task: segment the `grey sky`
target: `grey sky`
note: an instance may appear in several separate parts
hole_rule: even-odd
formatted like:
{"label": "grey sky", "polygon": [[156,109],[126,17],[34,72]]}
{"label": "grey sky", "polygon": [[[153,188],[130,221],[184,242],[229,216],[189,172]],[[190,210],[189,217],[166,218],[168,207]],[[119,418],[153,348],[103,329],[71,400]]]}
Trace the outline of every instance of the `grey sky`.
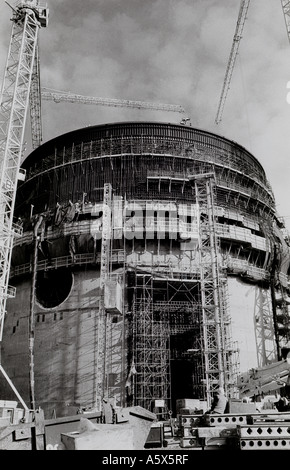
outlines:
{"label": "grey sky", "polygon": [[[238,15],[241,0],[49,0],[50,17],[48,28],[40,31],[41,79],[42,86],[93,96],[179,104],[184,107],[192,125],[222,135],[241,144],[254,154],[263,166],[275,194],[278,212],[285,220],[290,230],[290,209],[289,205],[290,187],[290,104],[286,102],[287,90],[286,86],[290,78],[290,49],[280,0],[251,0],[235,68],[221,123],[217,126],[214,121]],[[59,104],[43,101],[43,115],[44,141],[64,132],[84,126],[109,122],[136,120],[149,120],[171,122],[180,122],[181,116],[177,113],[73,104]],[[0,0],[0,72],[3,76],[11,29],[10,10],[4,0]],[[30,150],[29,137],[27,132],[27,149]]]}

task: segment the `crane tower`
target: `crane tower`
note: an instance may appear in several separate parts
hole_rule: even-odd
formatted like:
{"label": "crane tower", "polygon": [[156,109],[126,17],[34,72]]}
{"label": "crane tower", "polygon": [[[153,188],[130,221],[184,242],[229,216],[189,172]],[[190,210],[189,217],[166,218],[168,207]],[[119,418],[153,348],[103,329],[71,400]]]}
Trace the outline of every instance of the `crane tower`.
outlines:
{"label": "crane tower", "polygon": [[236,60],[244,26],[246,19],[248,8],[249,8],[250,0],[241,0],[237,23],[230,54],[227,66],[224,80],[221,94],[219,102],[218,109],[215,120],[215,123],[217,124],[221,123],[224,106],[230,86],[232,76]]}
{"label": "crane tower", "polygon": [[290,1],[288,0],[281,0],[281,3],[285,21],[286,29],[289,42],[290,42]]}
{"label": "crane tower", "polygon": [[39,29],[48,25],[48,9],[39,5],[37,0],[19,2],[13,9],[12,22],[12,30],[0,100],[0,162],[1,168],[0,191],[0,341],[2,340],[3,324],[6,311],[6,301],[8,297],[15,295],[15,289],[8,286],[11,255],[14,235],[21,234],[21,228],[13,223],[13,217],[18,179],[24,179],[20,166],[27,113],[29,105],[30,91],[37,47]]}

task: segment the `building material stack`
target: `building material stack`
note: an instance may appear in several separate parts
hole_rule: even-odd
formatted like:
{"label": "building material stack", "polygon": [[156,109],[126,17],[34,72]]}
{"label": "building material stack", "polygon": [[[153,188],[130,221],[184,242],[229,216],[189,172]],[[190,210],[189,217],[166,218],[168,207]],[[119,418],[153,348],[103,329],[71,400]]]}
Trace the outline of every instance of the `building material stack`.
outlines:
{"label": "building material stack", "polygon": [[178,418],[178,433],[180,437],[180,446],[183,448],[193,447],[198,448],[202,448],[201,443],[198,437],[198,428],[201,419],[201,415],[184,415],[180,414]]}
{"label": "building material stack", "polygon": [[178,433],[181,448],[187,448],[205,450],[223,449],[230,450],[290,450],[290,413],[257,413],[249,413],[241,414],[237,413],[227,414],[207,414],[202,416],[198,415],[179,415],[178,420]]}
{"label": "building material stack", "polygon": [[223,448],[238,448],[238,423],[245,422],[246,424],[246,416],[236,415],[222,415],[208,414],[203,416],[193,415],[179,415],[179,422],[180,446],[183,448],[198,448],[202,450],[207,450]]}
{"label": "building material stack", "polygon": [[246,425],[242,425],[238,427],[239,440],[240,450],[290,450],[290,413],[279,413],[259,416],[261,415],[252,416],[252,424]]}

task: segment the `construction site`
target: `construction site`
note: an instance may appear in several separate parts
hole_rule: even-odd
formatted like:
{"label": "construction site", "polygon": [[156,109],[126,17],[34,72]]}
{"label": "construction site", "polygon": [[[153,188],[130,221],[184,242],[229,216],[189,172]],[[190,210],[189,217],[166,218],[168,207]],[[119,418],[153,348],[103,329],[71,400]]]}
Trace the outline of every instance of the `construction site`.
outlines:
{"label": "construction site", "polygon": [[[290,450],[290,380],[290,316],[290,240],[283,221],[277,214],[274,195],[263,166],[256,157],[240,144],[212,132],[195,128],[185,118],[179,123],[131,121],[94,125],[71,131],[42,143],[39,101],[40,94],[37,32],[48,25],[48,7],[29,0],[16,4],[12,13],[12,34],[1,98],[0,290],[0,450],[133,450],[162,448],[180,450]],[[183,110],[178,106],[154,103],[107,100],[107,105],[172,110],[182,114]],[[31,111],[33,151],[23,160],[22,153],[26,111]],[[216,120],[220,119],[237,50],[233,49]],[[221,388],[225,394],[228,406],[220,413],[211,412],[212,401]],[[242,0],[237,28],[241,32],[249,2]],[[43,99],[57,99],[52,93],[43,93]],[[287,20],[289,6],[281,2]],[[284,402],[284,409],[277,407],[279,399]],[[68,100],[73,97],[62,95],[58,99]]]}

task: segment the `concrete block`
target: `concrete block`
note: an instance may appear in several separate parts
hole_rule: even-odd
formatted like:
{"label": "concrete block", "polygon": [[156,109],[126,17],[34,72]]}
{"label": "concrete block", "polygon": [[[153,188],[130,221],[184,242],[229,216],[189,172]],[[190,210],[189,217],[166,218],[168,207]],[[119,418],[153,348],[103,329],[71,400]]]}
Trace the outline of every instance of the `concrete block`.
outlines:
{"label": "concrete block", "polygon": [[146,441],[143,447],[147,449],[150,448],[162,447],[163,443],[163,431],[162,426],[158,423],[154,423],[151,427]]}
{"label": "concrete block", "polygon": [[152,422],[156,420],[156,414],[151,412],[150,411],[139,406],[135,406],[131,407],[125,408],[127,409],[130,415],[135,416],[141,419],[145,419],[150,421]]}
{"label": "concrete block", "polygon": [[255,403],[250,403],[238,402],[232,401],[234,402],[229,402],[229,413],[234,414],[234,413],[239,414],[245,414],[249,413],[249,414],[257,412],[256,405]]}
{"label": "concrete block", "polygon": [[119,423],[128,422],[130,417],[129,415],[129,411],[125,408],[121,409],[116,411],[116,422]]}
{"label": "concrete block", "polygon": [[17,429],[14,432],[14,437],[16,441],[18,440],[27,439],[31,438],[31,428],[29,427],[25,428],[24,426],[23,428]]}
{"label": "concrete block", "polygon": [[129,407],[125,409],[127,414],[128,411],[129,417],[129,425],[133,428],[134,434],[134,449],[144,449],[145,444],[150,431],[151,426],[156,422],[156,414],[149,411],[139,406],[132,406],[134,407]]}
{"label": "concrete block", "polygon": [[0,417],[0,428],[4,428],[10,425],[10,417]]}
{"label": "concrete block", "polygon": [[199,399],[189,399],[183,398],[185,399],[177,399],[176,402],[176,414],[181,413],[180,409],[187,409],[192,410],[192,412],[196,411],[201,409],[201,404]]}
{"label": "concrete block", "polygon": [[127,424],[99,424],[95,426],[91,422],[88,430],[84,430],[80,432],[64,433],[61,434],[61,440],[64,446],[65,450],[134,450],[134,436],[132,427]]}

